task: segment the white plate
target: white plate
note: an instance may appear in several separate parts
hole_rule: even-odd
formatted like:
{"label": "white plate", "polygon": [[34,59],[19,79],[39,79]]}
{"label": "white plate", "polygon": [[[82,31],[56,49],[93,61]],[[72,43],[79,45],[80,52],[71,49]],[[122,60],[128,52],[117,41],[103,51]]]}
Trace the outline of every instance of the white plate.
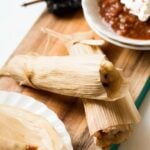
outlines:
{"label": "white plate", "polygon": [[51,124],[55,129],[62,139],[65,144],[66,144],[67,148],[67,150],[73,150],[70,137],[64,125],[58,118],[56,114],[52,111],[45,105],[43,103],[39,102],[32,98],[28,96],[23,95],[18,93],[12,92],[0,91],[0,104],[10,105],[11,106],[15,106],[26,110],[42,116],[50,122]]}
{"label": "white plate", "polygon": [[[130,49],[139,50],[150,50],[150,45],[149,47],[145,46],[141,47],[143,46],[138,46],[130,45],[116,41],[110,38],[105,35],[104,36],[101,32],[100,35],[100,36],[107,41],[115,45],[126,48]],[[96,32],[96,31],[95,30],[95,32]]]}
{"label": "white plate", "polygon": [[[94,28],[93,27],[93,31],[96,31],[94,32],[99,33],[97,34],[101,36],[99,37],[101,37],[105,40],[115,45],[126,48],[130,49],[139,50],[150,50],[150,45],[149,47],[147,46],[136,46],[123,43],[116,41],[108,37],[102,33],[96,30],[98,29]],[[89,24],[91,27],[90,21]]]}
{"label": "white plate", "polygon": [[98,34],[102,33],[102,34],[107,36],[107,37],[119,42],[132,45],[149,46],[150,46],[150,40],[138,40],[132,39],[117,35],[116,33],[111,30],[103,23],[102,18],[101,18],[98,10],[100,9],[98,5],[98,1],[101,1],[99,0],[82,0],[82,5],[85,18],[88,23],[93,30],[95,29],[97,33]]}

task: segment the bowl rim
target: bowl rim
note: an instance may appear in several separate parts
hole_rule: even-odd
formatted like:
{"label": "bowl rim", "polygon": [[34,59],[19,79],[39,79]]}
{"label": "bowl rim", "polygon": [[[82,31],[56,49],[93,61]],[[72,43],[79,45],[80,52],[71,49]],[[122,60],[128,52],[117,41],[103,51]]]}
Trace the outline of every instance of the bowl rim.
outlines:
{"label": "bowl rim", "polygon": [[148,46],[145,46],[141,47],[143,46],[131,45],[117,41],[115,41],[115,40],[108,37],[95,29],[92,30],[99,35],[101,36],[99,37],[101,37],[105,40],[111,43],[121,47],[126,48],[133,50],[138,50],[149,51],[150,50],[150,46],[146,47]]}
{"label": "bowl rim", "polygon": [[[122,43],[118,41],[114,41],[116,40],[110,38],[106,36],[101,33],[98,34],[104,39],[111,43],[121,47],[126,48],[133,50],[138,50],[149,51],[150,50],[150,46],[148,47],[144,46],[142,47],[131,45],[127,45],[129,44]],[[96,31],[95,30],[95,32],[96,32]]]}
{"label": "bowl rim", "polygon": [[[94,28],[97,32],[97,33],[99,32],[111,39],[115,39],[113,40],[118,41],[121,43],[140,46],[150,46],[150,40],[138,40],[125,37],[119,35],[109,29],[107,30],[103,30],[102,26],[107,26],[103,23],[102,23],[100,15],[99,15],[97,10],[99,9],[98,5],[98,1],[101,1],[99,0],[82,0],[82,4],[83,12],[87,22],[94,31]],[[95,11],[93,16],[93,10]],[[98,7],[97,8],[97,9],[94,8]]]}

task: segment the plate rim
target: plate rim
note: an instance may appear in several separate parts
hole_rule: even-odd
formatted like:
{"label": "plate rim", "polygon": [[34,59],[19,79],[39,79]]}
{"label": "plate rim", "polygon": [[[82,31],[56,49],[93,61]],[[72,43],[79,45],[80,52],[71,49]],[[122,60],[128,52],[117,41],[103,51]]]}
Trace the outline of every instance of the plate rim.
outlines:
{"label": "plate rim", "polygon": [[[106,36],[112,39],[116,39],[114,40],[127,44],[141,46],[150,46],[150,40],[136,40],[124,37],[118,35],[112,31],[111,32],[109,28],[108,32],[107,30],[100,30],[100,26],[102,27],[102,24],[98,22],[101,22],[97,20],[100,20],[96,18],[100,18],[100,16],[98,15],[90,15],[93,14],[91,9],[90,8],[94,6],[94,7],[96,6],[97,8],[97,4],[98,0],[90,1],[92,0],[82,0],[82,6],[84,15],[87,22],[92,29],[96,28],[95,29],[98,31],[96,32],[100,32],[106,35],[108,35]],[[106,27],[104,24],[103,26]],[[92,3],[93,5],[90,4]]]}
{"label": "plate rim", "polygon": [[[67,147],[68,150],[73,150],[71,139],[69,134],[64,124],[59,118],[56,113],[49,108],[43,103],[30,96],[25,95],[21,93],[10,91],[0,90],[0,97],[2,97],[0,101],[0,104],[11,106],[14,106],[25,110],[40,116],[44,117],[54,128],[61,137],[63,141]],[[44,110],[43,115],[39,110],[40,109],[34,108],[37,109],[37,113],[33,108],[33,111],[32,111],[29,106],[31,105],[32,106],[38,106],[43,112]],[[45,115],[44,112],[48,112],[48,116]],[[28,104],[26,105],[20,105],[24,103]],[[21,102],[20,100],[21,98]],[[53,122],[52,120],[53,118]],[[56,125],[57,123],[57,127]],[[17,99],[14,99],[15,98]],[[49,116],[50,115],[52,116]]]}
{"label": "plate rim", "polygon": [[[148,47],[144,46],[142,47],[141,48],[139,44],[139,47],[137,47],[133,45],[127,45],[126,43],[122,43],[118,41],[115,41],[115,40],[108,37],[104,34],[99,31],[95,28],[93,28],[93,32],[94,30],[95,32],[96,33],[105,40],[115,45],[119,46],[123,48],[129,48],[127,49],[135,50],[140,51],[138,50],[149,51],[150,50],[150,46]],[[90,23],[89,21],[89,26],[92,26]]]}

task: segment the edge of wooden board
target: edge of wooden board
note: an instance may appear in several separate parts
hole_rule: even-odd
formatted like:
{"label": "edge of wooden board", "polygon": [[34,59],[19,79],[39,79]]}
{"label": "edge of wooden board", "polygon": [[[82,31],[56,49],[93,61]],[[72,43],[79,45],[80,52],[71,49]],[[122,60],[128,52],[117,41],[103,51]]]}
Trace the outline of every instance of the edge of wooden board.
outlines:
{"label": "edge of wooden board", "polygon": [[[135,103],[136,107],[139,109],[143,102],[145,97],[146,97],[147,94],[150,89],[150,77],[149,77],[146,82],[140,94],[136,100]],[[118,150],[119,146],[119,144],[115,144],[111,146],[110,150]]]}

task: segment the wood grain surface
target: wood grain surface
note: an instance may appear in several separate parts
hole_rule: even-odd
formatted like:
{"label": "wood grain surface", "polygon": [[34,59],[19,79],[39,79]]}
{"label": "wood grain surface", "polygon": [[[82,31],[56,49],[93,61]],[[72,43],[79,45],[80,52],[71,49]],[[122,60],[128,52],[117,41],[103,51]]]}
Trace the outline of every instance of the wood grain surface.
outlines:
{"label": "wood grain surface", "polygon": [[[77,100],[77,98],[68,97],[46,92],[37,90],[27,87],[20,87],[13,79],[6,77],[2,77],[0,80],[0,90],[15,91],[27,95],[31,96],[44,103],[51,109],[56,112],[59,117],[64,123],[71,137],[74,149],[75,150],[94,150],[95,146],[92,139],[89,134],[85,116],[83,105],[81,101]],[[82,11],[81,13],[80,11],[72,16],[64,18],[59,18],[45,12],[42,15],[35,24],[15,51],[13,55],[21,54],[56,55],[66,55],[68,54],[65,48],[61,42],[51,37],[47,50],[45,46],[47,39],[47,35],[41,32],[41,28],[46,28],[44,27],[50,28],[63,33],[70,33],[86,31],[90,29],[87,24],[83,17]],[[104,52],[111,61],[118,67],[122,68],[124,73],[125,77],[129,78],[130,88],[131,93],[134,99],[136,99],[140,93],[144,85],[150,74],[150,51],[137,51],[125,49],[108,44],[103,48]]]}

